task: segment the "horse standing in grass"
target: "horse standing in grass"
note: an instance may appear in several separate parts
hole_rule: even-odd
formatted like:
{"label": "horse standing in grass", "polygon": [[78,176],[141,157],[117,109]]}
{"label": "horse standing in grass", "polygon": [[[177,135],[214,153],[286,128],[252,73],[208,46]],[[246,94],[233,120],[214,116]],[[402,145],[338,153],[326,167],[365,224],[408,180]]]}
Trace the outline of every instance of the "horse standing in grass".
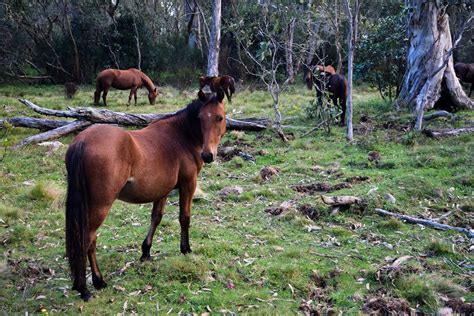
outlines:
{"label": "horse standing in grass", "polygon": [[471,97],[471,94],[474,88],[474,64],[457,63],[454,65],[454,69],[457,76],[460,80],[467,83],[471,83],[471,89],[470,87],[469,97]]}
{"label": "horse standing in grass", "polygon": [[345,125],[346,113],[347,85],[347,81],[343,75],[337,74],[332,66],[326,66],[316,65],[315,67],[320,73],[319,78],[314,78],[313,68],[305,67],[304,72],[304,79],[309,90],[311,90],[314,84],[317,92],[318,101],[321,102],[324,91],[328,91],[335,107],[340,107],[342,111],[340,122],[341,127]]}
{"label": "horse standing in grass", "polygon": [[137,102],[137,89],[145,86],[148,91],[148,98],[151,105],[155,104],[155,102],[157,95],[157,89],[150,78],[141,71],[135,68],[131,68],[126,70],[108,69],[101,71],[96,78],[96,90],[94,94],[94,103],[97,107],[99,103],[101,91],[103,93],[102,96],[104,102],[104,106],[107,106],[106,99],[109,88],[112,87],[121,90],[131,90],[128,100],[128,105],[129,105],[133,94],[136,106]]}
{"label": "horse standing in grass", "polygon": [[96,260],[96,232],[105,219],[114,201],[118,199],[131,203],[153,203],[150,226],[146,237],[142,244],[142,253],[141,260],[150,260],[150,250],[155,231],[162,218],[168,194],[174,189],[179,189],[181,237],[180,249],[183,254],[190,253],[189,232],[192,199],[195,191],[198,175],[204,163],[211,163],[216,156],[217,147],[226,129],[226,115],[223,101],[224,95],[222,91],[218,91],[217,96],[207,96],[199,90],[198,99],[174,114],[169,115],[154,122],[147,127],[137,131],[128,131],[109,125],[95,125],[80,133],[69,146],[66,155],[66,164],[68,176],[68,184],[66,204],[66,250],[73,279],[73,289],[79,291],[83,300],[89,300],[91,295],[86,286],[86,265],[88,256],[91,268],[93,285],[97,290],[106,286]]}
{"label": "horse standing in grass", "polygon": [[233,77],[226,75],[221,77],[209,76],[203,76],[199,78],[199,89],[201,90],[204,86],[208,85],[211,91],[216,93],[219,89],[223,90],[227,98],[230,103],[232,102],[231,100],[232,96],[235,92],[235,81]]}

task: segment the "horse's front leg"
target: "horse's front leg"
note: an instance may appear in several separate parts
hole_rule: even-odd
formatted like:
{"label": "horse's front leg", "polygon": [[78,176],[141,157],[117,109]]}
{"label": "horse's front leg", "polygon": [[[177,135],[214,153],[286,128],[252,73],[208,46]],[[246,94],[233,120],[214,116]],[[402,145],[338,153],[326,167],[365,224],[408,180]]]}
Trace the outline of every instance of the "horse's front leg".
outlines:
{"label": "horse's front leg", "polygon": [[469,97],[471,97],[471,94],[474,88],[474,83],[471,83],[471,89],[470,87]]}
{"label": "horse's front leg", "polygon": [[154,202],[151,215],[151,222],[148,233],[145,239],[142,244],[142,255],[140,259],[142,261],[146,261],[151,260],[150,250],[155,232],[157,227],[160,223],[163,215],[167,197],[161,198],[161,200]]}
{"label": "horse's front leg", "polygon": [[195,191],[196,185],[196,177],[187,181],[182,181],[179,188],[180,204],[180,215],[179,219],[181,227],[181,238],[180,247],[181,253],[186,254],[192,252],[190,247],[189,240],[189,227],[190,223],[191,211],[192,199]]}
{"label": "horse's front leg", "polygon": [[226,96],[230,104],[231,102],[232,104],[231,95],[229,95],[229,91],[228,88],[225,88],[223,89]]}

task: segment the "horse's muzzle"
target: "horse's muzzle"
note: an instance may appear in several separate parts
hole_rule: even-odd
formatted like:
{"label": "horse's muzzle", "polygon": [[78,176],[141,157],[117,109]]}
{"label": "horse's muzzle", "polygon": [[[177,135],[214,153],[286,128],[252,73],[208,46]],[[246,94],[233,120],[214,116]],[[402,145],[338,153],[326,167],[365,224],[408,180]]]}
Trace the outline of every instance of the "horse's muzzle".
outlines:
{"label": "horse's muzzle", "polygon": [[201,153],[201,155],[202,160],[206,163],[210,163],[213,162],[214,158],[213,154],[209,152],[205,152]]}

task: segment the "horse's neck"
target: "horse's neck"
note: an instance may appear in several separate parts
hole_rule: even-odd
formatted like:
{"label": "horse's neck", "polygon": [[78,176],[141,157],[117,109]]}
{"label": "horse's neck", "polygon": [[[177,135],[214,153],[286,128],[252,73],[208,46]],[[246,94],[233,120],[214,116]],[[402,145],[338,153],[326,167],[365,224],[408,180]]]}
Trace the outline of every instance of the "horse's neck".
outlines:
{"label": "horse's neck", "polygon": [[[174,132],[178,134],[175,139],[180,142],[182,141],[187,143],[196,148],[203,148],[203,139],[201,131],[199,121],[191,122],[186,111],[183,111],[163,120],[159,120],[153,124],[148,127],[151,128],[157,133],[162,133],[162,127],[165,127],[165,129],[171,128]],[[161,137],[157,137],[158,140]]]}
{"label": "horse's neck", "polygon": [[142,83],[150,92],[154,90],[154,85],[150,78],[144,74],[142,72],[141,76],[142,80]]}

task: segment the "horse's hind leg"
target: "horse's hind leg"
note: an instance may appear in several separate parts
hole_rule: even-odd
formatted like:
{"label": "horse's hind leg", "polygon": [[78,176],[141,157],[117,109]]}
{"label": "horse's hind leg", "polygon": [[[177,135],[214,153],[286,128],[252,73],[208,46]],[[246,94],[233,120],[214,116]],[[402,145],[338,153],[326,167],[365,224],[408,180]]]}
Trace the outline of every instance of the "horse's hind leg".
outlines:
{"label": "horse's hind leg", "polygon": [[108,91],[106,88],[103,92],[102,97],[103,98],[104,106],[107,106],[106,101],[107,96],[108,92]]}
{"label": "horse's hind leg", "polygon": [[96,253],[97,230],[101,225],[105,219],[111,207],[112,202],[108,205],[104,206],[95,208],[91,208],[89,211],[90,216],[89,223],[89,231],[88,238],[89,242],[87,251],[88,257],[90,263],[92,275],[92,280],[93,284],[96,289],[101,289],[106,287],[107,283],[105,282],[101,273],[97,262]]}
{"label": "horse's hind leg", "polygon": [[96,257],[96,242],[97,236],[96,231],[91,231],[89,234],[89,238],[90,242],[88,252],[88,256],[91,267],[92,276],[92,280],[93,284],[96,289],[101,289],[106,287],[107,285],[105,281],[104,281],[99,269]]}
{"label": "horse's hind leg", "polygon": [[471,94],[474,88],[474,83],[472,83],[471,86],[469,94],[469,97],[471,97]]}
{"label": "horse's hind leg", "polygon": [[151,260],[150,250],[155,232],[157,227],[160,223],[164,212],[164,207],[166,203],[166,196],[160,200],[156,202],[154,202],[151,215],[151,222],[148,233],[145,239],[142,244],[142,255],[140,259],[142,261],[146,261]]}

